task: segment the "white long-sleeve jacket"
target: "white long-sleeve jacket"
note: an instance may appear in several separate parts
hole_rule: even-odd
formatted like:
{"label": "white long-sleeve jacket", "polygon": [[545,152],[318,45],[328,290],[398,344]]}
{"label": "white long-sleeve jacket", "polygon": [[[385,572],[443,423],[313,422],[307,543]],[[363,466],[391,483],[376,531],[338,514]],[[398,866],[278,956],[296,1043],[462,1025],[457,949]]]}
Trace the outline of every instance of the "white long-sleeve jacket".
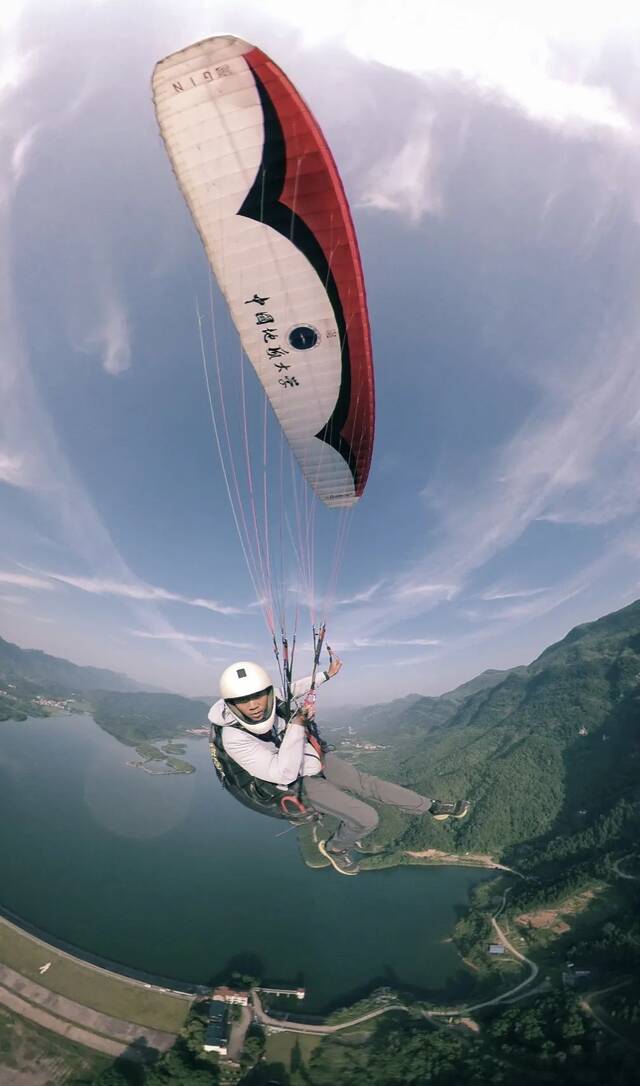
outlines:
{"label": "white long-sleeve jacket", "polygon": [[[236,717],[221,698],[214,703],[207,716],[211,723],[222,727],[222,742],[225,750],[233,760],[254,777],[282,786],[288,786],[301,776],[312,776],[318,774],[322,767],[317,753],[305,737],[304,729],[298,725],[288,726],[276,713],[274,727],[278,735],[285,734],[279,746],[269,739],[261,738],[238,726]],[[294,681],[292,685],[292,696],[299,699],[310,690],[311,676]],[[328,680],[326,672],[318,672],[316,676],[316,686]]]}

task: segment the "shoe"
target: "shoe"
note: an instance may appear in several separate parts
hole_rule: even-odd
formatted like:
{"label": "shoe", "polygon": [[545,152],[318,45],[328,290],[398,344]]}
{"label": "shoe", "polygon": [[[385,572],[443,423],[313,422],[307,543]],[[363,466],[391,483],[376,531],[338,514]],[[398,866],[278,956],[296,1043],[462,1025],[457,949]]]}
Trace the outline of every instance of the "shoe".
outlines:
{"label": "shoe", "polygon": [[325,856],[336,870],[340,873],[346,875],[355,875],[359,873],[360,869],[359,865],[347,851],[334,851],[327,848],[327,841],[323,840],[318,842],[318,848],[321,854]]}
{"label": "shoe", "polygon": [[449,802],[434,800],[429,808],[429,812],[435,820],[443,821],[451,817],[458,819],[464,818],[469,813],[470,805],[468,800],[461,800],[454,802]]}

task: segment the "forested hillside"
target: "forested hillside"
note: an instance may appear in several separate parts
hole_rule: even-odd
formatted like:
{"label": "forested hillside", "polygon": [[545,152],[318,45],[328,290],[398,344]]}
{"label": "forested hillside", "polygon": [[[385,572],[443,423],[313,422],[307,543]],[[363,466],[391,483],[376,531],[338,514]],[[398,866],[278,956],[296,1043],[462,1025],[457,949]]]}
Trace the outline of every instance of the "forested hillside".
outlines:
{"label": "forested hillside", "polygon": [[516,668],[494,685],[471,694],[451,713],[451,695],[445,695],[446,708],[426,716],[422,729],[415,720],[420,703],[412,705],[407,713],[412,723],[384,732],[388,749],[367,759],[367,766],[437,798],[468,796],[473,804],[471,817],[459,826],[436,825],[426,820],[406,820],[399,832],[402,846],[416,848],[436,847],[468,851],[487,851],[500,856],[517,857],[523,849],[551,847],[555,838],[574,841],[578,853],[607,817],[622,827],[631,816],[619,813],[633,808],[638,799],[640,770],[640,600],[621,611],[574,630],[527,667]]}
{"label": "forested hillside", "polygon": [[[396,741],[399,736],[422,736],[429,730],[447,723],[455,715],[461,704],[474,694],[489,690],[502,682],[511,672],[490,669],[459,687],[438,697],[410,694],[392,701],[351,711],[343,711],[340,715],[341,723],[355,727],[359,735],[385,742]],[[517,668],[511,670],[518,672],[525,669]]]}
{"label": "forested hillside", "polygon": [[89,712],[100,726],[122,741],[134,745],[150,739],[171,738],[187,728],[200,726],[205,723],[209,702],[168,693],[143,690],[138,683],[126,676],[104,669],[80,666],[37,650],[25,650],[0,638],[0,721],[12,719],[23,722],[27,717],[46,716],[62,711]]}
{"label": "forested hillside", "polygon": [[179,695],[160,693],[122,693],[106,691],[93,691],[87,695],[90,711],[98,725],[123,742],[136,745],[147,740],[174,737],[188,728],[201,727],[207,723],[208,704],[198,699],[189,699]]}
{"label": "forested hillside", "polygon": [[53,695],[65,695],[95,689],[126,691],[136,691],[146,689],[127,676],[105,669],[79,666],[65,659],[56,657],[38,650],[24,649],[0,637],[0,680],[10,681],[21,680],[31,683]]}

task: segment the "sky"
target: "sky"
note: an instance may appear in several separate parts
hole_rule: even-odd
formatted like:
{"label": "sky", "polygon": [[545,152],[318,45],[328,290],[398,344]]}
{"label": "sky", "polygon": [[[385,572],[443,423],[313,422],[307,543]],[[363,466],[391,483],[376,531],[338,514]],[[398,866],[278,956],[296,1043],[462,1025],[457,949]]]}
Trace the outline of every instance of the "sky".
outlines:
{"label": "sky", "polygon": [[[442,694],[484,670],[527,663],[575,626],[622,607],[640,597],[640,305],[640,14],[635,3],[503,2],[332,0],[313,6],[286,0],[235,3],[138,1],[6,3],[0,15],[0,636],[25,647],[125,673],[145,685],[196,696],[215,694],[219,672],[236,659],[255,659],[271,668],[270,642],[237,535],[215,446],[203,370],[198,312],[209,312],[210,277],[204,253],[168,164],[153,112],[149,81],[156,60],[201,38],[231,32],[259,46],[283,67],[314,111],[333,150],[350,201],[362,255],[372,328],[377,400],[376,442],[368,489],[351,514],[336,590],[326,600],[328,638],[346,665],[326,696],[333,703],[371,704],[411,693]],[[333,565],[338,528],[335,513],[321,508],[315,524],[319,600]],[[295,573],[300,555],[288,523],[279,543],[283,590],[304,611],[304,594]],[[222,368],[240,366],[238,341],[214,289],[215,328]],[[298,619],[297,673],[311,670],[307,613]],[[207,365],[212,365],[213,332],[208,317],[203,326]],[[260,418],[259,391],[247,371],[247,394]],[[256,421],[251,427],[252,455],[260,433]]]}

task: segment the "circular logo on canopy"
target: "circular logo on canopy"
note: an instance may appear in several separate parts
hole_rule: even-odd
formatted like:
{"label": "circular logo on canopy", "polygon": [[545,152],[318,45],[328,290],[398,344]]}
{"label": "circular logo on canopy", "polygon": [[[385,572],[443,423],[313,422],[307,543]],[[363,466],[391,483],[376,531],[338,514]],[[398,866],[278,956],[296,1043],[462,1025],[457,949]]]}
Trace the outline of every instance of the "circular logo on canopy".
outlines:
{"label": "circular logo on canopy", "polygon": [[318,331],[310,325],[298,325],[291,329],[288,334],[288,341],[291,347],[297,350],[308,350],[316,346],[320,337]]}

